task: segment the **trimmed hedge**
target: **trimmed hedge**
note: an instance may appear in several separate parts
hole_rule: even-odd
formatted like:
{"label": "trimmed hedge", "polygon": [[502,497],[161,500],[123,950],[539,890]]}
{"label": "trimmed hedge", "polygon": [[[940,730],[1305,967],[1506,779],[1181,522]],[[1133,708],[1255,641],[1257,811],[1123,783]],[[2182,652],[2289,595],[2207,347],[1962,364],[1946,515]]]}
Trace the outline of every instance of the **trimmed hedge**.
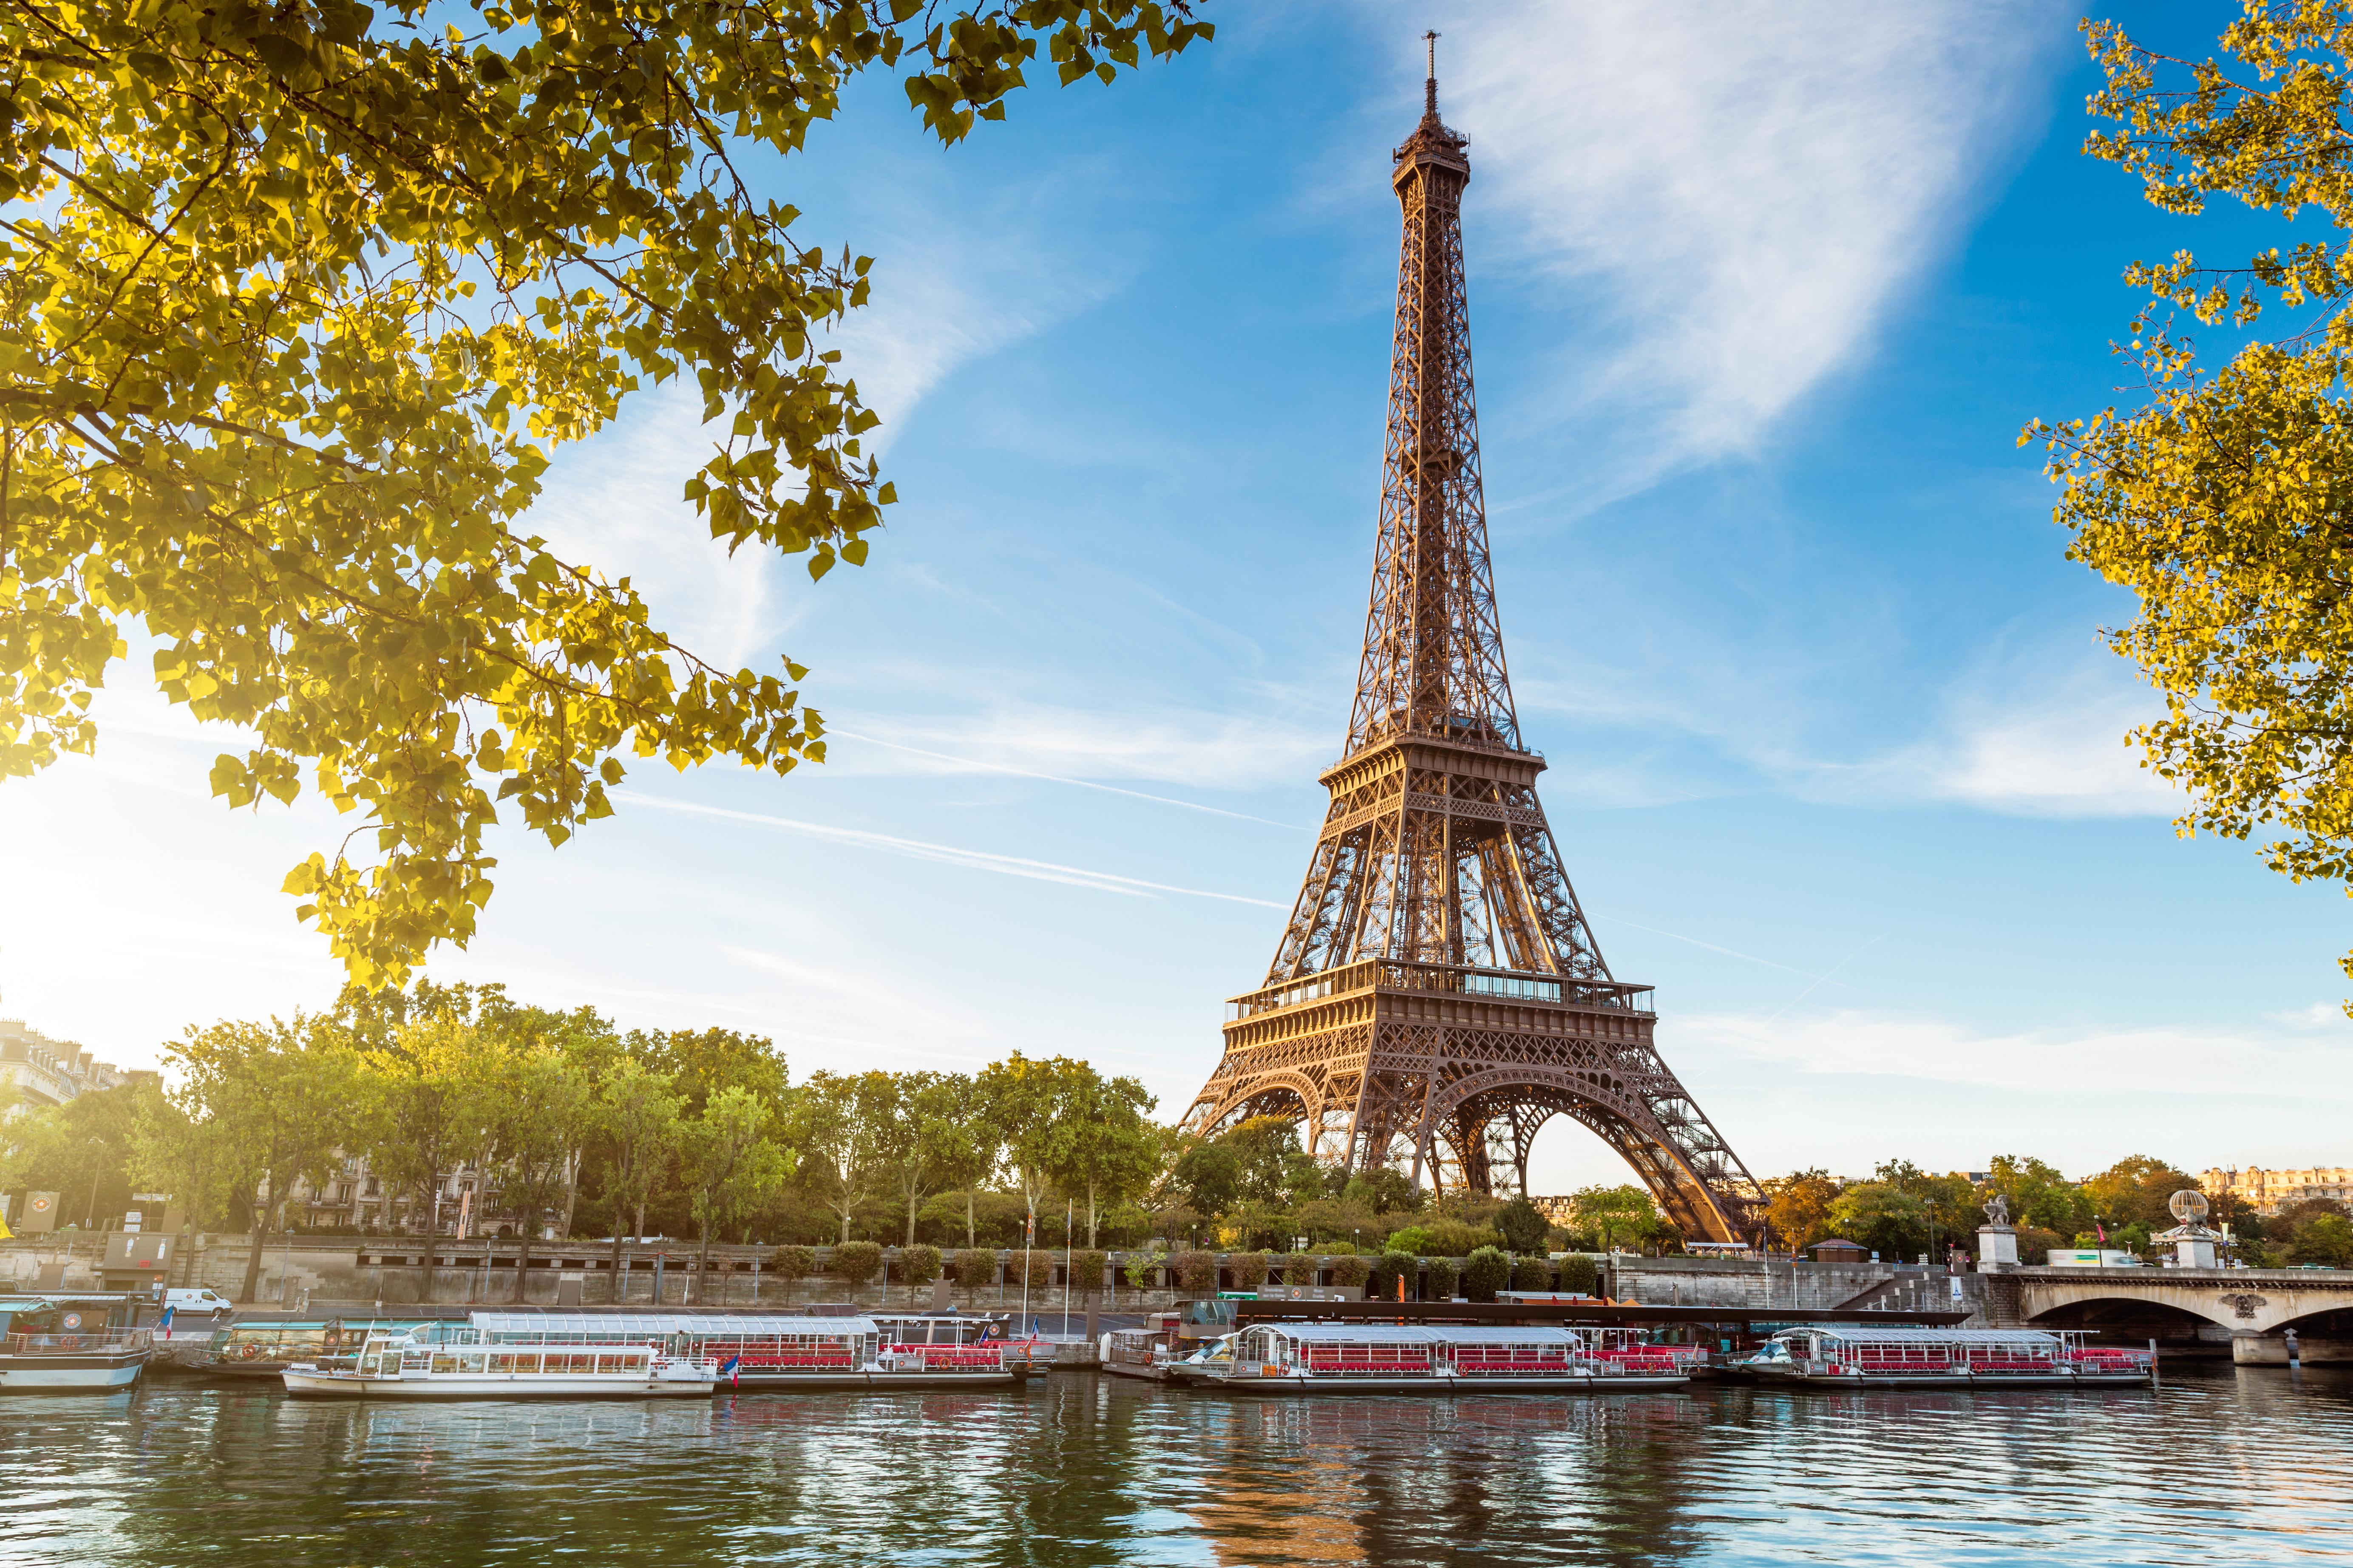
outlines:
{"label": "trimmed hedge", "polygon": [[1267,1279],[1269,1272],[1269,1258],[1264,1252],[1248,1252],[1229,1255],[1227,1267],[1234,1289],[1255,1289]]}
{"label": "trimmed hedge", "polygon": [[1493,1302],[1498,1290],[1506,1287],[1511,1276],[1510,1259],[1499,1249],[1493,1247],[1481,1247],[1469,1255],[1462,1272],[1462,1285],[1467,1297],[1474,1302]]}
{"label": "trimmed hedge", "polygon": [[1511,1288],[1517,1290],[1546,1291],[1553,1289],[1553,1274],[1547,1259],[1541,1257],[1522,1257],[1514,1263],[1511,1272]]}
{"label": "trimmed hedge", "polygon": [[788,1282],[807,1279],[818,1271],[817,1255],[814,1248],[806,1246],[794,1245],[776,1247],[767,1263],[768,1271]]}
{"label": "trimmed hedge", "polygon": [[[1049,1287],[1053,1283],[1055,1253],[1047,1249],[1034,1248],[1027,1253],[1027,1283],[1033,1289]],[[1008,1284],[1018,1286],[1024,1282],[1024,1254],[1017,1248],[1008,1261],[1007,1279]]]}
{"label": "trimmed hedge", "polygon": [[1596,1295],[1600,1293],[1601,1271],[1596,1260],[1588,1257],[1572,1256],[1563,1260],[1559,1271],[1559,1289],[1566,1292]]}
{"label": "trimmed hedge", "polygon": [[990,1286],[996,1282],[998,1258],[995,1249],[968,1248],[958,1251],[954,1261],[955,1277],[958,1283],[967,1289]]}
{"label": "trimmed hedge", "polygon": [[883,1254],[880,1245],[870,1241],[854,1241],[837,1245],[832,1251],[829,1271],[853,1286],[870,1281],[881,1267]]}
{"label": "trimmed hedge", "polygon": [[1360,1256],[1344,1256],[1332,1258],[1330,1266],[1331,1278],[1335,1285],[1345,1288],[1363,1287],[1371,1272],[1371,1261]]}
{"label": "trimmed hedge", "polygon": [[1217,1287],[1217,1272],[1214,1256],[1205,1251],[1187,1251],[1172,1255],[1168,1266],[1178,1288],[1185,1290],[1198,1292],[1214,1292]]}
{"label": "trimmed hedge", "polygon": [[1460,1280],[1460,1272],[1451,1259],[1434,1258],[1426,1260],[1424,1277],[1424,1299],[1431,1300],[1451,1300],[1456,1294]]}
{"label": "trimmed hedge", "polygon": [[1418,1279],[1418,1259],[1410,1254],[1389,1249],[1379,1256],[1367,1280],[1368,1294],[1375,1299],[1385,1300],[1398,1300],[1398,1284],[1401,1279],[1406,1284],[1406,1300],[1413,1300]]}
{"label": "trimmed hedge", "polygon": [[1107,1253],[1100,1250],[1077,1251],[1072,1255],[1070,1266],[1072,1289],[1077,1293],[1093,1295],[1104,1289],[1103,1282],[1109,1261]]}
{"label": "trimmed hedge", "polygon": [[913,1285],[928,1284],[940,1279],[942,1274],[943,1256],[939,1247],[923,1244],[902,1248],[900,1256],[900,1271],[902,1282]]}

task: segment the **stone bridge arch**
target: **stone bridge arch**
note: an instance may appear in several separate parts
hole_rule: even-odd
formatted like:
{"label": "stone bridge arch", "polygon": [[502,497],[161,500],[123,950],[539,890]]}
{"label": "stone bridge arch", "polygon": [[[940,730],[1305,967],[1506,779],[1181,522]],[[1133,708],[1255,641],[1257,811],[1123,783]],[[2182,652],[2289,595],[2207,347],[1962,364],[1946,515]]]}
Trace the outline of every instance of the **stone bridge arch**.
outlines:
{"label": "stone bridge arch", "polygon": [[2230,1334],[2235,1361],[2256,1363],[2285,1360],[2284,1330],[2296,1328],[2309,1361],[2353,1361],[2353,1270],[2162,1269],[2158,1268],[2095,1269],[2030,1268],[2017,1271],[2020,1313],[2027,1323],[2058,1325],[2054,1320],[2124,1306],[2161,1309],[2222,1328]]}

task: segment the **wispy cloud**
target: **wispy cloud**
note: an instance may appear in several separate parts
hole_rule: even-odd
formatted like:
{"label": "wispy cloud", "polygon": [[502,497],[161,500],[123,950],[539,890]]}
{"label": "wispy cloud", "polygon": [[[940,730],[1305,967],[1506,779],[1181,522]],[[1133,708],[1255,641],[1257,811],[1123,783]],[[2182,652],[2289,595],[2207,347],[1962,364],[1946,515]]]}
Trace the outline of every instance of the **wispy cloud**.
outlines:
{"label": "wispy cloud", "polygon": [[624,790],[613,792],[617,800],[652,808],[744,823],[824,840],[920,859],[1015,877],[1074,886],[1132,897],[1174,894],[1283,910],[1289,906],[1265,900],[1167,884],[1112,873],[784,817],[730,809]]}
{"label": "wispy cloud", "polygon": [[[1222,711],[1140,704],[1096,709],[976,698],[970,709],[948,713],[901,712],[859,720],[860,732],[897,754],[847,753],[838,761],[845,773],[958,772],[960,765],[1068,781],[1145,780],[1214,790],[1296,784],[1314,772],[1336,750],[1338,736],[1326,729],[1256,712]],[[955,696],[954,671],[901,671],[902,683],[919,688],[935,701],[941,694]]]}
{"label": "wispy cloud", "polygon": [[846,738],[863,744],[875,745],[934,763],[951,764],[947,771],[992,773],[1093,790],[1227,817],[1304,831],[1301,826],[1193,802],[1103,784],[956,756],[866,736],[836,728],[828,731],[828,740]]}
{"label": "wispy cloud", "polygon": [[[1472,136],[1473,201],[1465,213],[1485,267],[1507,264],[1557,295],[1583,327],[1560,353],[1555,397],[1518,418],[1574,420],[1594,433],[1580,447],[1580,482],[1589,501],[1637,486],[1682,462],[1750,449],[1797,400],[1854,357],[1936,241],[1955,230],[1987,163],[2001,153],[2019,105],[2070,46],[2072,14],[2038,0],[1960,6],[1734,5],[1683,0],[1568,5],[1481,2],[1441,11],[1440,93],[1450,120]],[[1375,12],[1385,37],[1411,37],[1426,9]],[[1398,62],[1400,79],[1420,77],[1419,49]]]}

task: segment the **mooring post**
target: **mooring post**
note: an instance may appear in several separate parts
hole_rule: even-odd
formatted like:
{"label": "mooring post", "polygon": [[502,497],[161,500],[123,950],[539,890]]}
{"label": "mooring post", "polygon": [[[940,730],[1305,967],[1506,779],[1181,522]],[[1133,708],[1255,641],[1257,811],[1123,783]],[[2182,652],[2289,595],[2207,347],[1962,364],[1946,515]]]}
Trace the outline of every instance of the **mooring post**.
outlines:
{"label": "mooring post", "polygon": [[2152,1389],[2161,1389],[2161,1365],[2159,1356],[2158,1340],[2153,1336],[2148,1342],[2151,1358]]}

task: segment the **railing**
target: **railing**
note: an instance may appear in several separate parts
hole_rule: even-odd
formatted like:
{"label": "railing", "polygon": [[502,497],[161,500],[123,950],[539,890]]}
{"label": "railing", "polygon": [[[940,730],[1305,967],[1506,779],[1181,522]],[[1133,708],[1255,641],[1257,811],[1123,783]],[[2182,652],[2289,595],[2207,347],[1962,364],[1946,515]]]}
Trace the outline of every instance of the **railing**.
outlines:
{"label": "railing", "polygon": [[148,1330],[118,1331],[100,1328],[85,1332],[19,1332],[0,1336],[0,1353],[17,1355],[69,1355],[135,1351],[149,1349],[150,1340]]}
{"label": "railing", "polygon": [[1390,960],[1365,961],[1230,999],[1225,1011],[1228,1023],[1330,997],[1373,990],[1435,992],[1608,1008],[1650,1016],[1655,1013],[1649,1000],[1654,988],[1612,982],[1594,982],[1520,971]]}

